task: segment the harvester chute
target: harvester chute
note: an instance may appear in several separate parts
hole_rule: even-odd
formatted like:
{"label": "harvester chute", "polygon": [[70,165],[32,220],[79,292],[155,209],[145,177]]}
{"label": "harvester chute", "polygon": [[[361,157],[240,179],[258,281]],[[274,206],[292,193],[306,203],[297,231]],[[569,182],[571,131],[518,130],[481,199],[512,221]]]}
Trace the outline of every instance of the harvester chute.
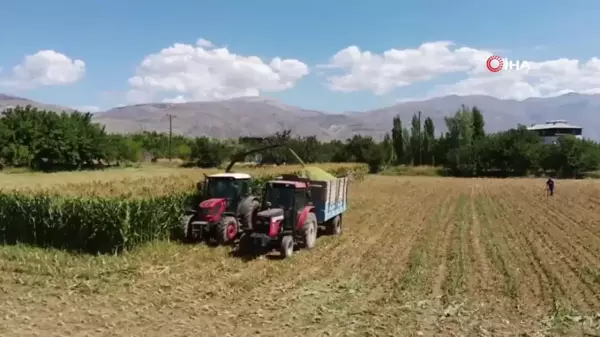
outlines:
{"label": "harvester chute", "polygon": [[231,172],[232,167],[234,166],[236,162],[244,160],[248,156],[257,153],[280,147],[284,147],[295,157],[302,167],[300,177],[311,180],[323,181],[327,181],[337,179],[332,175],[319,167],[313,166],[306,166],[304,162],[296,152],[284,143],[274,144],[265,146],[248,151],[241,152],[233,156],[230,162],[225,171],[226,172]]}

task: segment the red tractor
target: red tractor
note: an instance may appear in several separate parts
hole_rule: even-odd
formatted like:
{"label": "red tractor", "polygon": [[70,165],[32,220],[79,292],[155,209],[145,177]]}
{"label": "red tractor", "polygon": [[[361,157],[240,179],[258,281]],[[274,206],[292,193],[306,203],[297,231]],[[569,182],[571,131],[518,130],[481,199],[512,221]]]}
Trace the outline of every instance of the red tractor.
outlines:
{"label": "red tractor", "polygon": [[348,178],[345,177],[327,181],[317,181],[305,179],[294,176],[285,176],[280,179],[271,181],[266,184],[263,194],[261,210],[255,215],[253,225],[240,239],[240,250],[246,253],[258,247],[270,249],[277,248],[284,258],[291,256],[297,243],[309,250],[315,246],[319,227],[324,227],[329,234],[337,235],[341,234],[342,226],[342,215],[347,207],[347,196]]}
{"label": "red tractor", "polygon": [[260,202],[258,197],[251,195],[250,186],[251,176],[244,173],[221,173],[208,176],[203,184],[199,184],[199,190],[202,201],[195,207],[189,210],[183,218],[182,223],[185,237],[189,241],[199,241],[205,239],[213,239],[222,244],[231,243],[237,236],[240,231],[251,226],[253,214],[259,209]]}
{"label": "red tractor", "polygon": [[181,223],[186,240],[191,242],[214,239],[221,244],[231,243],[243,231],[251,228],[253,221],[253,217],[260,207],[260,201],[259,197],[252,195],[251,186],[252,177],[248,174],[242,173],[232,173],[231,170],[235,163],[253,154],[284,145],[275,144],[240,153],[233,156],[224,173],[205,176],[205,182],[198,184],[198,195],[194,204],[186,212],[182,218]]}

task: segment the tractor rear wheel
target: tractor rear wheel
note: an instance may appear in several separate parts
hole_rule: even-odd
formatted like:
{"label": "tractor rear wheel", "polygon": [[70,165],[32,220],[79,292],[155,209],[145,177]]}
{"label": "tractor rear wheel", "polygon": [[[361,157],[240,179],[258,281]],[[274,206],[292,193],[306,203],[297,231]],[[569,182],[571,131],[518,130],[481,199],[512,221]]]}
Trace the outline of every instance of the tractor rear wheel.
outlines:
{"label": "tractor rear wheel", "polygon": [[293,255],[294,249],[294,241],[292,236],[290,235],[285,235],[287,236],[283,236],[283,237],[280,244],[280,250],[279,248],[282,258],[287,258]]}
{"label": "tractor rear wheel", "polygon": [[334,218],[333,218],[329,224],[327,229],[329,235],[340,235],[342,232],[342,220],[341,215],[339,215]]}
{"label": "tractor rear wheel", "polygon": [[253,227],[253,222],[255,214],[257,213],[260,207],[260,203],[256,200],[253,200],[248,211],[244,216],[245,228],[252,229]]}
{"label": "tractor rear wheel", "polygon": [[316,245],[317,233],[317,221],[316,217],[314,213],[309,213],[307,218],[303,226],[303,231],[305,248],[312,249]]}
{"label": "tractor rear wheel", "polygon": [[234,240],[238,233],[239,226],[238,225],[238,221],[233,217],[227,216],[222,218],[220,222],[217,224],[216,233],[215,232],[217,241],[221,244],[225,244],[230,243]]}

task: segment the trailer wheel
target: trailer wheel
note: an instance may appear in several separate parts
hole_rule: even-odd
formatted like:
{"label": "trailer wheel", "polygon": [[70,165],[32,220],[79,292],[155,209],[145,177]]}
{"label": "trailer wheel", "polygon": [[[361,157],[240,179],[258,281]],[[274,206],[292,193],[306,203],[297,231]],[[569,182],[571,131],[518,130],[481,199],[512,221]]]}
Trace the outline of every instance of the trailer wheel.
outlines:
{"label": "trailer wheel", "polygon": [[303,231],[305,248],[312,249],[316,245],[317,233],[317,222],[316,217],[314,213],[309,213],[307,218],[303,226]]}
{"label": "trailer wheel", "polygon": [[287,258],[293,255],[294,247],[294,241],[292,236],[290,235],[285,235],[287,236],[283,236],[283,237],[280,244],[280,253],[283,258]]}
{"label": "trailer wheel", "polygon": [[224,244],[232,242],[238,234],[238,224],[237,220],[233,217],[223,217],[217,226],[216,231],[217,240],[220,244]]}
{"label": "trailer wheel", "polygon": [[331,235],[340,235],[342,232],[342,219],[341,215],[338,215],[331,221],[327,229],[328,229],[328,234]]}

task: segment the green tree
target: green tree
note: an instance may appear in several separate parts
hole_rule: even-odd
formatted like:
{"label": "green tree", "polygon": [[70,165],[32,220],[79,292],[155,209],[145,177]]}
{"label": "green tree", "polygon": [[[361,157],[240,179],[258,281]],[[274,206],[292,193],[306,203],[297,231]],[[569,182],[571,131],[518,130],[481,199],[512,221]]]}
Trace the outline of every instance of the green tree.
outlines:
{"label": "green tree", "polygon": [[405,163],[405,148],[406,148],[404,139],[402,122],[399,115],[398,115],[393,118],[393,127],[391,131],[392,144],[394,149],[395,155],[396,164],[401,164]]}
{"label": "green tree", "polygon": [[226,159],[230,157],[232,153],[232,149],[222,142],[204,137],[196,138],[191,148],[191,158],[198,167],[206,168],[219,167]]}
{"label": "green tree", "polygon": [[434,152],[435,142],[435,128],[433,120],[429,117],[427,117],[424,122],[423,129],[423,160],[423,164],[430,165],[435,165],[435,156]]}
{"label": "green tree", "polygon": [[365,137],[357,135],[352,138],[347,140],[346,152],[356,160],[354,161],[367,163],[371,173],[375,173],[379,171],[383,162],[383,151],[380,145],[375,142],[371,137]]}
{"label": "green tree", "polygon": [[411,128],[410,145],[413,161],[413,165],[422,165],[422,155],[423,157],[422,149],[422,143],[421,120],[421,114],[419,111],[418,114],[414,114],[411,121]]}
{"label": "green tree", "polygon": [[3,144],[1,153],[4,162],[17,167],[29,167],[35,169],[48,171],[61,170],[70,170],[94,167],[104,159],[106,134],[103,127],[92,122],[91,113],[81,113],[76,111],[71,113],[59,113],[37,109],[31,106],[6,109],[2,112],[0,140]]}
{"label": "green tree", "polygon": [[448,153],[446,162],[448,167],[453,174],[464,176],[472,176],[476,174],[475,155],[473,140],[473,116],[471,112],[464,104],[455,114],[453,117],[444,117],[448,131],[447,137]]}
{"label": "green tree", "polygon": [[392,164],[396,162],[396,154],[394,150],[393,143],[391,137],[389,133],[385,133],[382,143],[383,157],[383,162],[387,165]]}
{"label": "green tree", "polygon": [[484,129],[485,123],[483,115],[480,110],[476,107],[473,107],[471,111],[472,112],[473,128],[473,139],[476,141],[483,139],[485,137],[485,133]]}
{"label": "green tree", "polygon": [[405,127],[402,131],[402,137],[405,150],[404,151],[403,162],[401,163],[408,165],[410,165],[414,163],[414,159],[412,150],[410,145],[411,143],[411,134],[409,130]]}

